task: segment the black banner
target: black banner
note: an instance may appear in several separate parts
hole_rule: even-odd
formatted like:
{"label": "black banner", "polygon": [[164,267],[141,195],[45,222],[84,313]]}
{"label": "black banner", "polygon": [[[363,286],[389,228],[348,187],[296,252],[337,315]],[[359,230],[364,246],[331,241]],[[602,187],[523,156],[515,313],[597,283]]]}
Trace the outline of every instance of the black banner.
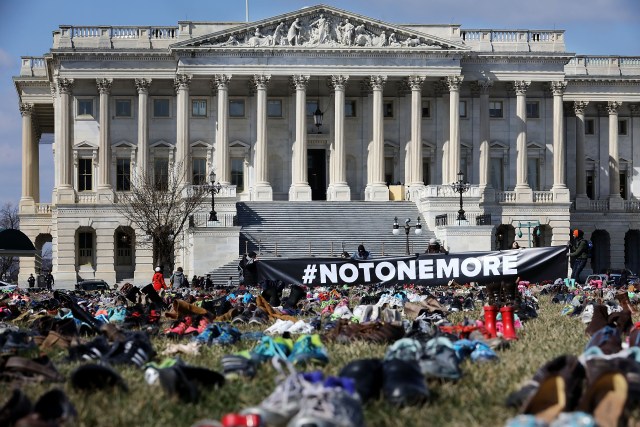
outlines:
{"label": "black banner", "polygon": [[518,277],[532,283],[568,277],[567,246],[550,247],[484,252],[467,252],[447,255],[441,254],[399,257],[385,257],[362,261],[326,258],[265,259],[257,262],[259,280],[281,280],[288,284],[300,284],[312,286],[335,285],[349,285],[375,283],[433,285],[447,284],[452,279],[461,284],[468,282],[483,282]]}

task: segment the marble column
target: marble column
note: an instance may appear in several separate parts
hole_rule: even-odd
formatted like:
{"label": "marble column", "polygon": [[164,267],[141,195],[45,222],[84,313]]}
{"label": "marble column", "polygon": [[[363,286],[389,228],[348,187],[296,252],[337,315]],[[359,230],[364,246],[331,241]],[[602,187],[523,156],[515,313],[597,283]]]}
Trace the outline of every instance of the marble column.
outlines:
{"label": "marble column", "polygon": [[608,166],[609,178],[609,210],[622,210],[624,205],[623,199],[620,194],[620,178],[619,155],[618,126],[618,111],[622,103],[617,101],[609,101],[607,105],[607,109],[609,116],[609,162]]}
{"label": "marble column", "polygon": [[457,179],[457,173],[461,170],[460,157],[461,150],[460,143],[459,120],[459,101],[460,103],[459,91],[463,80],[463,76],[448,76],[446,82],[449,88],[450,98],[449,112],[450,120],[448,160],[449,165],[448,183],[454,183]]}
{"label": "marble column", "polygon": [[576,167],[576,192],[575,197],[577,209],[584,209],[588,207],[588,198],[586,192],[585,151],[585,123],[584,112],[588,104],[588,101],[574,101],[574,110],[576,118],[576,157],[575,161]]}
{"label": "marble column", "polygon": [[566,144],[564,130],[563,96],[567,83],[563,81],[553,81],[550,86],[553,96],[553,185],[551,190],[554,198],[554,202],[570,202],[570,193],[566,183]]}
{"label": "marble column", "polygon": [[[434,88],[437,96],[441,96],[442,99],[441,104],[442,108],[438,110],[438,122],[437,127],[441,129],[442,135],[442,148],[440,165],[441,169],[441,184],[446,185],[450,184],[449,177],[449,164],[450,128],[449,124],[450,102],[450,95],[447,84],[441,80],[436,83]],[[455,171],[454,174],[458,172],[459,171]]]}
{"label": "marble column", "polygon": [[149,169],[148,161],[149,157],[149,133],[148,124],[149,120],[148,107],[148,94],[152,80],[144,78],[136,78],[135,83],[138,95],[138,101],[137,152],[137,171],[133,181],[144,182],[152,178],[152,174]]}
{"label": "marble column", "polygon": [[494,201],[494,194],[495,189],[493,189],[490,178],[490,160],[491,156],[490,137],[490,119],[489,108],[490,110],[489,93],[493,83],[488,79],[476,82],[479,90],[479,135],[480,139],[479,156],[479,185],[483,200],[490,202]]}
{"label": "marble column", "polygon": [[383,89],[386,82],[386,76],[376,75],[369,78],[368,83],[371,87],[373,92],[373,101],[372,116],[373,124],[372,131],[371,156],[371,162],[367,165],[371,172],[369,175],[370,179],[365,189],[365,200],[376,201],[389,201],[389,191],[384,179],[384,128],[383,105]]}
{"label": "marble column", "polygon": [[36,205],[40,202],[39,173],[39,144],[41,137],[42,133],[40,127],[34,122],[32,143],[31,145],[33,166],[31,183],[32,187],[32,192],[31,192],[34,202]]}
{"label": "marble column", "polygon": [[177,119],[176,154],[175,171],[181,174],[181,180],[184,186],[189,186],[191,179],[191,171],[189,155],[189,87],[191,80],[191,75],[180,74],[175,77],[174,81],[177,97]]}
{"label": "marble column", "polygon": [[294,201],[310,201],[312,198],[311,189],[308,183],[307,144],[306,115],[306,89],[308,85],[310,77],[305,75],[295,75],[291,77],[291,84],[295,91],[295,138],[292,151],[292,179],[289,191],[289,200]]}
{"label": "marble column", "polygon": [[59,177],[59,183],[57,191],[57,204],[66,204],[75,203],[75,191],[73,187],[71,158],[70,117],[70,96],[72,93],[73,79],[62,78],[58,78],[57,83],[59,95],[59,119],[60,129],[58,130],[59,136],[58,142],[60,146],[56,147],[58,154],[58,166],[60,170]]}
{"label": "marble column", "polygon": [[270,79],[270,75],[254,75],[252,82],[256,89],[256,102],[257,106],[256,125],[255,162],[254,160],[255,177],[256,181],[254,186],[253,195],[253,200],[260,200],[269,201],[273,200],[273,191],[268,178],[268,149],[267,145],[268,141],[267,132],[267,89]]}
{"label": "marble column", "polygon": [[98,160],[99,172],[97,182],[97,199],[99,203],[113,203],[113,191],[110,182],[110,141],[109,130],[110,120],[109,109],[110,95],[113,79],[101,78],[103,79],[96,79],[96,83],[99,93],[99,156]]}
{"label": "marble column", "polygon": [[516,184],[515,188],[517,201],[522,202],[533,202],[533,193],[531,188],[528,184],[528,172],[527,137],[526,114],[526,92],[530,84],[528,81],[517,81],[513,83],[516,94],[516,116],[517,120],[516,127],[516,141],[517,159]]}
{"label": "marble column", "polygon": [[330,168],[331,172],[330,181],[327,191],[327,199],[331,201],[347,201],[351,200],[351,190],[347,182],[346,175],[346,157],[345,134],[344,123],[345,125],[345,88],[350,76],[342,75],[334,75],[329,78],[328,83],[334,92],[334,135],[333,152],[330,161]]}
{"label": "marble column", "polygon": [[422,89],[425,79],[425,77],[414,75],[407,78],[406,80],[411,92],[411,110],[410,114],[411,118],[410,147],[410,173],[409,190],[412,195],[419,195],[420,191],[424,188],[423,173],[422,126]]}
{"label": "marble column", "polygon": [[228,85],[232,75],[219,74],[214,76],[212,83],[213,87],[217,90],[217,113],[216,134],[215,149],[217,169],[216,176],[221,185],[226,186],[231,184],[230,158],[229,153],[228,130],[228,110],[229,106],[228,89]]}
{"label": "marble column", "polygon": [[33,178],[34,162],[32,146],[33,142],[33,123],[32,118],[34,111],[34,105],[31,103],[21,103],[19,107],[22,118],[22,193],[19,205],[19,209],[21,213],[35,213],[35,204],[33,194]]}

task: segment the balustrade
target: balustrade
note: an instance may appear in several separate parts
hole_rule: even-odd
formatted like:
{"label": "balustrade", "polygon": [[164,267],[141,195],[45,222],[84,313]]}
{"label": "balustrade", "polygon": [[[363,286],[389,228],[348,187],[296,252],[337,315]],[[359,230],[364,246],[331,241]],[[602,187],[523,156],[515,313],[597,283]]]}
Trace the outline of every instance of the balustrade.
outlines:
{"label": "balustrade", "polygon": [[640,200],[626,200],[625,199],[624,204],[625,211],[630,212],[639,212],[640,210]]}
{"label": "balustrade", "polygon": [[534,203],[553,203],[554,201],[553,197],[553,193],[549,191],[534,191],[533,194],[533,199]]}
{"label": "balustrade", "polygon": [[52,204],[50,203],[37,203],[36,206],[36,213],[39,214],[51,214],[52,208]]}
{"label": "balustrade", "polygon": [[83,204],[95,204],[97,201],[97,193],[93,192],[78,192],[76,198],[76,203]]}

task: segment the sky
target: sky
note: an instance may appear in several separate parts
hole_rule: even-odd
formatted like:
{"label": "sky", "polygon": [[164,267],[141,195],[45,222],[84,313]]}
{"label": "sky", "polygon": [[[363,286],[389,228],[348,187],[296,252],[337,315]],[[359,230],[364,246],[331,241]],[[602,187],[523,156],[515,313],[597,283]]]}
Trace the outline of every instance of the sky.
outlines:
{"label": "sky", "polygon": [[[86,26],[115,25],[175,26],[179,20],[245,22],[245,0],[190,0],[186,1],[164,0],[110,0],[100,3],[84,0],[0,0],[0,206],[8,202],[18,204],[21,194],[21,118],[18,107],[19,103],[12,77],[20,74],[20,56],[43,56],[52,46],[52,32],[62,25]],[[465,29],[564,29],[567,52],[590,55],[640,56],[640,0],[634,0],[355,0],[343,1],[325,0],[321,3],[390,23],[459,24]],[[249,21],[256,21],[317,4],[307,0],[249,0]],[[53,166],[51,144],[40,144],[40,186],[41,202],[50,202],[53,183]],[[42,138],[51,141],[51,134]]]}

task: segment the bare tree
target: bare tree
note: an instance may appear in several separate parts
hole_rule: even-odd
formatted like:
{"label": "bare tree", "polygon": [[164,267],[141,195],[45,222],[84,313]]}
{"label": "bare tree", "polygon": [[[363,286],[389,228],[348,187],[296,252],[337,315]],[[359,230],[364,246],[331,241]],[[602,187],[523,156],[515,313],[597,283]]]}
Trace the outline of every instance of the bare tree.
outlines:
{"label": "bare tree", "polygon": [[[7,201],[0,209],[0,229],[19,229],[19,225],[20,221],[18,213],[18,206]],[[6,256],[4,257],[0,257],[0,277],[7,277],[13,280],[17,280],[17,276],[19,269],[19,257],[10,257]]]}
{"label": "bare tree", "polygon": [[209,193],[209,186],[185,186],[185,172],[181,163],[174,165],[167,175],[160,174],[144,173],[133,177],[131,191],[123,194],[120,202],[116,205],[116,209],[127,218],[139,229],[146,233],[148,239],[136,239],[136,245],[143,247],[152,247],[154,265],[168,266],[173,271],[173,255],[178,247],[180,237],[188,223],[189,218],[199,207]]}

